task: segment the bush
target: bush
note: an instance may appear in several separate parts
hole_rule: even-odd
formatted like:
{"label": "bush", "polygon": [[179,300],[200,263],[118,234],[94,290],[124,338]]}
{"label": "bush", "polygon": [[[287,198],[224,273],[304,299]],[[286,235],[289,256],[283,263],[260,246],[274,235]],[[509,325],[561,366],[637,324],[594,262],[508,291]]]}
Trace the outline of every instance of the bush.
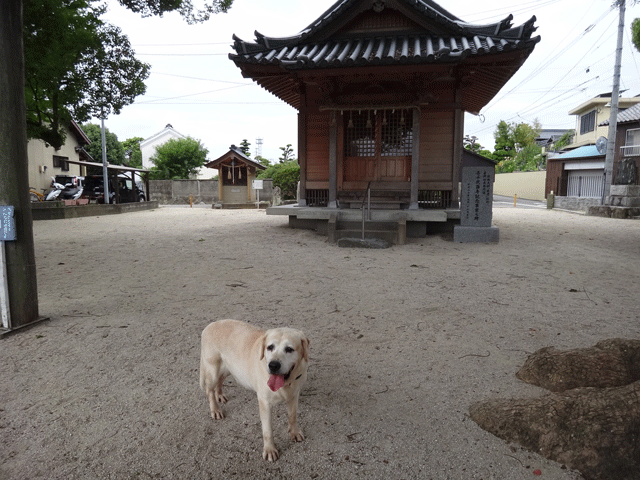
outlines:
{"label": "bush", "polygon": [[262,171],[257,174],[257,178],[264,179],[271,178],[274,186],[278,186],[282,192],[283,199],[295,199],[297,195],[297,187],[300,177],[300,167],[296,160],[270,165],[267,169]]}

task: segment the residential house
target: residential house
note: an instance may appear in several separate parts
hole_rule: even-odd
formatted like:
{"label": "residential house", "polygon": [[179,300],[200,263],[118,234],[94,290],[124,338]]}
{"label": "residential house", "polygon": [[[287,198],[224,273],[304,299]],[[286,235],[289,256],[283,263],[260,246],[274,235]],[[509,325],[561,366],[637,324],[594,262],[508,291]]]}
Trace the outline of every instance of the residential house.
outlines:
{"label": "residential house", "polygon": [[541,129],[540,132],[534,142],[542,148],[543,154],[555,151],[555,145],[563,136],[572,131],[569,129]]}
{"label": "residential house", "polygon": [[[617,118],[616,147],[614,152],[613,185],[638,185],[640,181],[638,177],[638,171],[640,171],[640,104],[637,104],[618,114]],[[608,119],[603,125],[608,127]]]}
{"label": "residential house", "polygon": [[[599,137],[608,137],[608,122],[611,112],[611,93],[605,93],[589,100],[569,111],[569,115],[576,115],[576,126],[575,130],[576,134],[571,145],[567,148],[575,148],[586,145],[594,145]],[[640,103],[640,96],[633,97],[619,97],[619,113],[639,103]]]}
{"label": "residential house", "polygon": [[167,124],[164,129],[140,142],[140,148],[142,156],[142,167],[145,169],[151,169],[154,165],[150,158],[156,154],[156,147],[162,145],[171,139],[186,139],[186,136],[176,131],[171,124]]}
{"label": "residential house", "polygon": [[52,177],[57,175],[74,176],[81,176],[85,174],[85,167],[69,161],[92,161],[91,156],[82,148],[92,142],[74,120],[66,129],[66,141],[58,151],[40,139],[29,139],[27,147],[29,178],[29,186],[39,193],[49,189]]}
{"label": "residential house", "polygon": [[345,217],[350,208],[360,208],[366,195],[377,219],[400,209],[410,231],[410,223],[446,222],[459,217],[459,187],[463,158],[464,112],[478,113],[519,69],[541,38],[533,35],[535,16],[520,26],[512,26],[512,15],[490,25],[475,25],[465,22],[430,0],[340,0],[296,36],[282,38],[268,37],[257,32],[255,42],[244,41],[234,35],[234,53],[229,56],[246,76],[299,111],[298,156],[301,171],[299,206],[294,210],[274,206],[266,213],[289,215],[290,225],[308,225],[312,221],[327,223],[330,216]]}
{"label": "residential house", "polygon": [[[585,210],[589,207],[601,205],[604,186],[604,171],[610,111],[610,104],[611,94],[599,96],[570,111],[577,115],[577,126],[585,126],[582,134],[576,133],[576,141],[570,145],[572,149],[548,158],[545,191],[545,196],[551,192],[555,193],[555,206],[568,209]],[[620,98],[620,109],[617,119],[616,143],[614,151],[613,185],[638,183],[637,171],[640,166],[640,97]],[[592,119],[602,119],[592,126]]]}

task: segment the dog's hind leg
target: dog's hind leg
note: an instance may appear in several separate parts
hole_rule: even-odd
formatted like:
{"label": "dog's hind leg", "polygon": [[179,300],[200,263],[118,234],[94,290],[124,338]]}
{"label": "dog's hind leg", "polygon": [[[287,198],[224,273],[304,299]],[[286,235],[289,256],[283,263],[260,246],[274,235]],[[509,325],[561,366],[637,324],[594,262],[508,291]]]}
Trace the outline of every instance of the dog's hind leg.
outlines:
{"label": "dog's hind leg", "polygon": [[223,383],[227,375],[220,374],[219,377],[218,381],[215,387],[215,396],[218,403],[224,404],[228,401],[227,397],[223,394],[222,389]]}

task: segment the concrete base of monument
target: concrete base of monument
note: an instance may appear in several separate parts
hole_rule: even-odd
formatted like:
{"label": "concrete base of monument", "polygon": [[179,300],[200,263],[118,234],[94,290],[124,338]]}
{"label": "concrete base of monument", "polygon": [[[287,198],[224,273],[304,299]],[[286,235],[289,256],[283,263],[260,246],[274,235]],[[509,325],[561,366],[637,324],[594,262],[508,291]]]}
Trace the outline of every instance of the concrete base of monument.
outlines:
{"label": "concrete base of monument", "polygon": [[499,228],[494,226],[486,227],[458,226],[460,225],[454,227],[454,242],[467,243],[497,243],[499,240]]}

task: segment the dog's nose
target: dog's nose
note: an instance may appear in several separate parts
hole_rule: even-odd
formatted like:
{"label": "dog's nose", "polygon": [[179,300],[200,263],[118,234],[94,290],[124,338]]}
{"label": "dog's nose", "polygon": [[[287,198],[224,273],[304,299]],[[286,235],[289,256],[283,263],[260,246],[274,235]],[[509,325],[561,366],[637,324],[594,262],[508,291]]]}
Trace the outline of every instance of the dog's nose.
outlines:
{"label": "dog's nose", "polygon": [[280,370],[281,366],[280,362],[274,360],[270,362],[269,362],[268,366],[271,373],[276,373]]}

